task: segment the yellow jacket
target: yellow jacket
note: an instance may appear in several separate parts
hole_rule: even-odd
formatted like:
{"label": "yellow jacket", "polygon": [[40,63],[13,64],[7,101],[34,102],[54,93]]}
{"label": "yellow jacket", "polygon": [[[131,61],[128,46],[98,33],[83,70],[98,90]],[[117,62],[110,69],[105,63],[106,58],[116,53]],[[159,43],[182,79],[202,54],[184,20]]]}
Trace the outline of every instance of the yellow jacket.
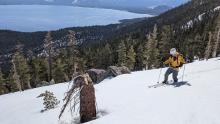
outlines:
{"label": "yellow jacket", "polygon": [[178,53],[177,52],[176,56],[170,56],[169,59],[164,62],[165,65],[169,64],[169,67],[176,69],[177,69],[182,66],[182,65],[186,63],[182,55]]}

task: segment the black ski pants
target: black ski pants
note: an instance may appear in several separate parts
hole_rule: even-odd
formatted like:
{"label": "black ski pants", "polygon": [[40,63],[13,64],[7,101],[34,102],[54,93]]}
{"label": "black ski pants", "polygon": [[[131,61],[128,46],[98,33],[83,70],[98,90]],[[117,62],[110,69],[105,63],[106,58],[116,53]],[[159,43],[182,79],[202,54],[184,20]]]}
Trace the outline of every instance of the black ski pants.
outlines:
{"label": "black ski pants", "polygon": [[165,74],[165,77],[164,82],[167,82],[168,80],[169,75],[172,74],[172,75],[174,82],[178,82],[178,77],[177,79],[178,74],[178,70],[176,70],[172,68],[168,68]]}

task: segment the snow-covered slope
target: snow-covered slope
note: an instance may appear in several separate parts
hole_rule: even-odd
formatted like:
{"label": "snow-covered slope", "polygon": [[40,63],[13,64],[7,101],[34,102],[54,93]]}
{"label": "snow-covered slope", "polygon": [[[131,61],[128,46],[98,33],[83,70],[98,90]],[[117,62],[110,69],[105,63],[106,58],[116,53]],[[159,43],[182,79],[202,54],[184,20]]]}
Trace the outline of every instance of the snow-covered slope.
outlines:
{"label": "snow-covered slope", "polygon": [[[148,86],[156,83],[159,71],[158,69],[154,70],[135,72],[131,74],[122,75],[112,79],[107,79],[95,86],[97,99],[98,109],[103,116],[95,120],[88,123],[89,124],[164,124],[220,124],[220,81],[219,75],[220,71],[220,57],[206,61],[199,61],[186,65],[186,69],[184,77],[184,81],[188,81],[190,85],[168,86],[148,89]],[[54,92],[58,99],[62,100],[64,93],[68,88],[68,84],[64,83],[48,87],[39,88],[37,89],[0,96],[0,124],[67,124],[70,120],[70,113],[67,111],[59,122],[57,118],[62,105],[55,109],[44,113],[39,112],[43,108],[41,100],[36,98],[40,93],[49,90]],[[179,79],[181,77],[183,69],[180,70]],[[163,73],[166,71],[163,68]]]}

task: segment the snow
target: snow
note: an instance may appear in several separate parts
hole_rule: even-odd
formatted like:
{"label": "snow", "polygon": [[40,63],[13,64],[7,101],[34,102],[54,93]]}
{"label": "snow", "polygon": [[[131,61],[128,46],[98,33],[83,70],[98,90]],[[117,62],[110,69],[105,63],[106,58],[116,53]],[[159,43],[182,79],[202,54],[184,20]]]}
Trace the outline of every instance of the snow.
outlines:
{"label": "snow", "polygon": [[220,10],[220,6],[216,6],[218,7],[214,8],[214,11],[216,11]]}
{"label": "snow", "polygon": [[74,4],[75,4],[79,2],[79,0],[75,0],[71,3]]}
{"label": "snow", "polygon": [[116,23],[119,23],[119,21],[125,19],[129,19],[145,17],[151,17],[151,15],[145,14],[139,14],[123,11],[107,9],[89,8],[80,7],[64,6],[60,6],[40,5],[0,5],[0,29],[7,29],[21,31],[39,31],[56,30],[61,28],[70,27],[82,26],[105,25]]}
{"label": "snow", "polygon": [[[191,21],[189,21],[184,25],[180,27],[183,29],[188,29],[192,27],[193,27],[193,20],[189,20]],[[199,19],[199,16],[198,17]]]}
{"label": "snow", "polygon": [[44,0],[47,2],[54,2],[54,0]]}
{"label": "snow", "polygon": [[[194,21],[202,21],[203,20],[203,16],[208,13],[203,13],[199,15],[198,16],[198,17],[193,19],[193,20],[188,21],[185,25],[181,26],[182,29],[188,29],[193,27]],[[210,11],[216,11],[220,10],[220,6],[215,7],[213,10]],[[203,4],[203,2],[199,3],[202,4]]]}
{"label": "snow", "polygon": [[206,13],[203,13],[199,15],[198,18],[199,21],[202,21],[203,17]]}
{"label": "snow", "polygon": [[[145,123],[150,124],[220,124],[220,81],[219,75],[220,71],[220,58],[215,58],[207,61],[196,61],[185,66],[186,68],[184,77],[184,81],[188,81],[191,86],[187,85],[182,85],[178,87],[168,86],[148,89],[148,85],[156,84],[159,72],[159,69],[144,71],[134,72],[131,74],[122,75],[111,79],[107,79],[95,86],[98,109],[101,113],[99,113],[100,117],[96,120],[87,123],[90,124],[141,124]],[[22,124],[70,124],[70,121],[75,122],[71,119],[69,110],[66,112],[59,122],[57,118],[63,103],[53,110],[48,111],[44,113],[40,113],[40,111],[43,107],[41,99],[35,97],[46,90],[53,91],[59,100],[62,100],[65,92],[68,88],[68,83],[64,83],[51,86],[29,90],[23,92],[13,93],[6,95],[0,96],[0,124],[11,124],[15,123]],[[184,69],[181,69],[179,75],[180,81]],[[163,68],[162,73],[165,73],[166,68]],[[160,80],[161,82],[163,77],[162,76]]]}

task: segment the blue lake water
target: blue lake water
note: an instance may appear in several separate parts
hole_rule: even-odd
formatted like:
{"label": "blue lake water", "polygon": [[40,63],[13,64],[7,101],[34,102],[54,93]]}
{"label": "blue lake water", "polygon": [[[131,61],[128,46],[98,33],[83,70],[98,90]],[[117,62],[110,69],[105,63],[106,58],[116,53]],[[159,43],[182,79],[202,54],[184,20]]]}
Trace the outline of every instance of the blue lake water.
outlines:
{"label": "blue lake water", "polygon": [[119,23],[119,20],[126,19],[138,18],[143,17],[148,17],[152,15],[142,14],[130,13],[130,12],[115,10],[108,9],[88,8],[79,7],[65,6],[59,6],[37,5],[0,5],[0,29],[6,29],[19,31],[30,32],[39,31],[56,30],[61,28],[70,27],[80,27],[84,26],[103,25],[111,24],[115,23]]}

